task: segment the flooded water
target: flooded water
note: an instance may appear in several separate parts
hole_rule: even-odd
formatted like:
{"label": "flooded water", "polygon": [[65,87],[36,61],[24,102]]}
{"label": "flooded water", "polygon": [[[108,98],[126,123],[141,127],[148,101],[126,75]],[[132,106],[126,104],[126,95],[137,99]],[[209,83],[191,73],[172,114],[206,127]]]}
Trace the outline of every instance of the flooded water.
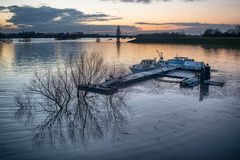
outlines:
{"label": "flooded water", "polygon": [[[29,43],[18,43],[16,39],[13,44],[0,44],[0,159],[120,159],[199,159],[240,159],[240,153],[240,70],[240,49],[236,48],[214,47],[186,45],[136,44],[122,42],[118,45],[114,40],[102,39],[100,43],[96,43],[94,39],[85,39],[70,41],[55,41],[51,39],[36,39]],[[137,63],[143,59],[150,59],[158,56],[156,50],[163,52],[165,59],[173,58],[177,55],[187,57],[210,64],[212,68],[212,79],[225,82],[224,87],[210,86],[199,86],[192,89],[180,88],[179,83],[168,83],[154,79],[139,83],[123,90],[126,95],[124,102],[127,107],[122,110],[120,122],[101,114],[99,120],[104,128],[104,135],[100,134],[91,127],[84,136],[63,127],[60,132],[52,132],[51,128],[47,128],[51,138],[45,138],[46,134],[39,134],[37,126],[43,122],[48,116],[42,113],[36,113],[32,115],[30,122],[16,118],[16,105],[14,97],[22,93],[22,87],[32,78],[34,71],[44,72],[49,68],[56,68],[63,65],[64,60],[69,57],[76,56],[84,52],[96,52],[101,53],[109,64],[117,66],[123,66],[127,69],[131,65]],[[35,138],[40,135],[38,142]]]}

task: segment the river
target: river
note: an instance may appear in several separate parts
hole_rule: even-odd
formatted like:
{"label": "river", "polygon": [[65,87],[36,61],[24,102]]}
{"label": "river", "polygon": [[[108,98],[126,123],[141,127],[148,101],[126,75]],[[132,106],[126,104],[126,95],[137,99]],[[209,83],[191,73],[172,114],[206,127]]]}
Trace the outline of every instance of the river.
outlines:
{"label": "river", "polygon": [[[28,43],[21,43],[16,40],[10,44],[0,44],[0,154],[1,160],[14,159],[107,159],[180,159],[188,160],[193,159],[227,159],[231,160],[240,158],[240,78],[240,48],[235,48],[210,46],[190,45],[146,44],[142,44],[126,43],[124,39],[121,44],[115,43],[115,40],[103,39],[98,43],[93,39],[87,39],[60,41],[55,41],[52,39],[34,39]],[[22,93],[22,89],[27,82],[32,78],[34,71],[44,72],[49,68],[56,68],[63,65],[64,60],[72,56],[76,56],[86,52],[97,52],[103,55],[108,64],[118,66],[122,66],[127,69],[133,64],[139,63],[143,59],[150,59],[158,57],[156,50],[162,51],[165,59],[173,58],[177,55],[187,57],[210,64],[212,69],[212,80],[226,82],[223,87],[214,86],[204,87],[198,86],[192,89],[180,88],[179,84],[163,82],[154,79],[131,86],[123,91],[127,92],[127,97],[125,97],[125,103],[128,107],[128,113],[123,114],[124,120],[117,131],[103,136],[96,137],[88,136],[95,134],[89,133],[76,144],[74,140],[77,136],[60,138],[64,135],[52,134],[52,140],[44,143],[45,147],[39,147],[34,141],[36,126],[46,119],[46,115],[39,113],[34,114],[30,122],[16,118],[16,105],[14,97]]]}

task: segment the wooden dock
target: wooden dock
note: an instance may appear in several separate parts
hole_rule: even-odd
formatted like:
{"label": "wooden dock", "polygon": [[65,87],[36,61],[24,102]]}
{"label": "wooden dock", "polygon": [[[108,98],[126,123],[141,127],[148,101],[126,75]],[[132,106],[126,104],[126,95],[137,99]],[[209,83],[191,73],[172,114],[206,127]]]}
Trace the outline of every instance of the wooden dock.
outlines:
{"label": "wooden dock", "polygon": [[[194,87],[202,83],[209,85],[223,86],[225,84],[222,82],[218,82],[210,81],[210,78],[206,81],[201,81],[200,76],[201,74],[194,74],[192,73],[188,75],[186,74],[181,74],[181,72],[178,68],[167,66],[169,67],[158,68],[150,70],[132,74],[127,75],[119,77],[113,78],[104,82],[99,84],[85,85],[81,85],[77,88],[82,91],[92,92],[101,94],[110,95],[116,93],[118,90],[118,88],[122,88],[137,82],[146,80],[157,77],[167,77],[183,79],[180,82],[180,86],[183,87]],[[198,73],[201,73],[201,71],[198,71]],[[175,73],[173,72],[177,72],[177,74]],[[187,71],[189,70],[184,70]]]}
{"label": "wooden dock", "polygon": [[114,93],[117,92],[117,91],[119,87],[123,87],[134,83],[152,78],[163,75],[167,73],[176,69],[176,67],[162,67],[164,68],[159,68],[142,72],[131,74],[120,77],[115,78],[111,80],[108,80],[102,83],[93,85],[81,85],[79,86],[79,90],[93,92],[109,95]]}
{"label": "wooden dock", "polygon": [[196,86],[200,84],[199,77],[195,76],[196,77],[188,78],[187,78],[180,82],[180,86],[183,87],[191,87],[191,88]]}

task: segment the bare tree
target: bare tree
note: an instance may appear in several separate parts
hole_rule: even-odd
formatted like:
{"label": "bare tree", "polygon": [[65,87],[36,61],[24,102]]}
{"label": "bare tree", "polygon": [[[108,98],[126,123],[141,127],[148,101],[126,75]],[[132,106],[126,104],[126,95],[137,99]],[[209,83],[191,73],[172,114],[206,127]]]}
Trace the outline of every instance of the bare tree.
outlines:
{"label": "bare tree", "polygon": [[79,58],[70,58],[67,63],[68,68],[69,67],[74,84],[77,86],[81,84],[94,84],[98,83],[102,80],[103,80],[107,73],[108,69],[108,65],[104,62],[104,58],[99,54],[95,52],[90,53],[92,54],[87,54],[86,52],[82,54],[81,54]]}
{"label": "bare tree", "polygon": [[93,84],[101,82],[110,74],[118,75],[123,74],[123,69],[115,69],[110,71],[109,66],[104,61],[103,57],[96,53],[89,54],[85,53],[78,58],[73,59],[68,59],[63,67],[56,70],[49,69],[46,73],[41,74],[37,72],[35,73],[33,78],[26,87],[24,94],[21,96],[16,97],[16,103],[19,108],[16,113],[16,118],[27,117],[28,120],[32,115],[34,111],[47,116],[36,128],[34,132],[34,138],[33,138],[35,146],[40,147],[47,145],[54,147],[57,143],[64,144],[81,142],[85,145],[89,138],[100,138],[111,131],[118,131],[123,128],[125,120],[125,114],[130,112],[125,102],[126,93],[123,92],[108,96],[79,91],[78,86],[82,84]]}

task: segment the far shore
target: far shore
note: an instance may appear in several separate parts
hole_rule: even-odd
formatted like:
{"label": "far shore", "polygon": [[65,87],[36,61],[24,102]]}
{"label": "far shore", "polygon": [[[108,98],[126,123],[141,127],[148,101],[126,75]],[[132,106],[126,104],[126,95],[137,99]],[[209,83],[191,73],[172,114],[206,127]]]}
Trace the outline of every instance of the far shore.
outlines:
{"label": "far shore", "polygon": [[229,45],[240,46],[240,37],[198,37],[192,36],[194,37],[189,37],[167,38],[162,38],[146,37],[148,38],[141,37],[137,37],[136,39],[128,41],[130,43],[156,43],[173,44],[194,44],[211,45]]}

